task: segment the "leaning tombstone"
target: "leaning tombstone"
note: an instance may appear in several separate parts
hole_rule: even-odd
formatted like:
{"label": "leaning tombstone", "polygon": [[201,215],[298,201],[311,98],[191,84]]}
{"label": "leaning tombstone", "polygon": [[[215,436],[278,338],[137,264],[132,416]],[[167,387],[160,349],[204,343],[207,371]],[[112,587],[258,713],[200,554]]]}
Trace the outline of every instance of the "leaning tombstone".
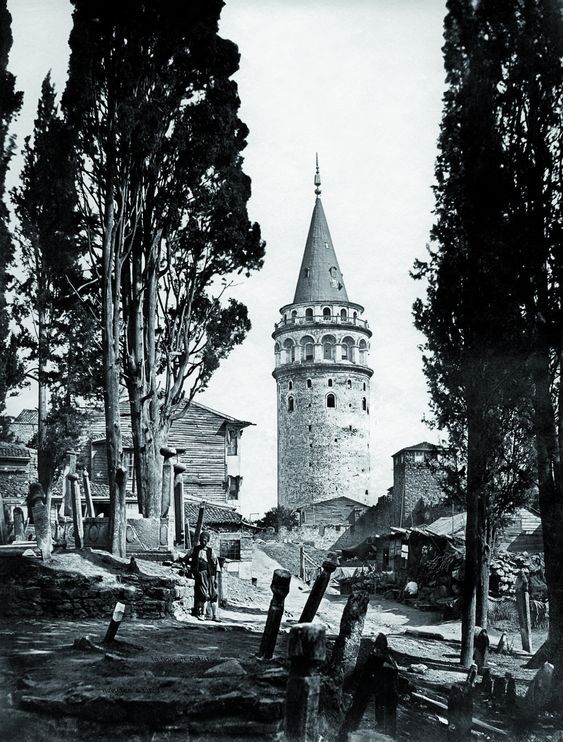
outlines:
{"label": "leaning tombstone", "polygon": [[486,629],[480,629],[475,638],[474,645],[474,658],[478,671],[482,671],[487,666],[489,647],[489,637]]}
{"label": "leaning tombstone", "polygon": [[275,569],[273,575],[271,589],[273,593],[269,608],[267,619],[258,654],[258,657],[264,659],[272,659],[284,610],[284,602],[289,590],[291,578],[291,573],[283,569]]}
{"label": "leaning tombstone", "polygon": [[50,560],[52,547],[51,540],[51,533],[48,510],[45,504],[45,497],[42,485],[38,482],[30,484],[27,500],[29,508],[32,512],[37,543],[42,555],[43,560]]}
{"label": "leaning tombstone", "polygon": [[523,569],[521,570],[516,580],[515,587],[516,602],[518,611],[522,647],[524,651],[530,653],[532,652],[531,630],[530,602],[529,587],[528,579]]}

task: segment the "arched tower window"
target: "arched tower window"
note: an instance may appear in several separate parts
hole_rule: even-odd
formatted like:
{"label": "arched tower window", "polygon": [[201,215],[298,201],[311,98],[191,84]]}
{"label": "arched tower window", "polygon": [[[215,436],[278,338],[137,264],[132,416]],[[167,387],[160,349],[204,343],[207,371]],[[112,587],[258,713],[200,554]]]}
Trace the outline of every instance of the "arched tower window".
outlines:
{"label": "arched tower window", "polygon": [[323,358],[326,360],[335,360],[335,352],[336,340],[334,336],[330,335],[324,336],[322,341],[323,347]]}
{"label": "arched tower window", "polygon": [[297,312],[298,311],[294,310],[291,313],[291,318],[294,323],[297,317]]}
{"label": "arched tower window", "polygon": [[314,338],[310,336],[304,336],[300,341],[302,348],[302,358],[306,361],[314,361]]}
{"label": "arched tower window", "polygon": [[305,312],[305,317],[307,322],[312,322],[314,317],[313,310],[312,308],[307,308]]}
{"label": "arched tower window", "polygon": [[352,388],[352,382],[349,378],[347,381],[347,388],[350,389]]}
{"label": "arched tower window", "polygon": [[366,384],[367,383],[363,382],[363,391],[366,391]]}
{"label": "arched tower window", "polygon": [[366,342],[363,338],[359,343],[359,348],[360,362],[362,365],[366,365],[367,361],[367,344]]}
{"label": "arched tower window", "polygon": [[294,342],[290,339],[286,339],[284,342],[285,358],[285,363],[295,362],[295,346]]}
{"label": "arched tower window", "polygon": [[307,379],[306,381],[306,385],[308,389],[311,389],[312,387],[312,381],[311,379]]}
{"label": "arched tower window", "polygon": [[341,321],[344,322],[348,321],[347,320],[347,310],[344,308],[342,308],[340,312]]}
{"label": "arched tower window", "polygon": [[327,408],[335,408],[336,406],[336,398],[334,394],[333,393],[329,393],[326,397],[326,404]]}
{"label": "arched tower window", "polygon": [[333,385],[333,381],[332,378],[329,378],[327,381],[327,385],[330,387],[334,386]]}
{"label": "arched tower window", "polygon": [[326,321],[331,319],[331,315],[332,313],[330,308],[328,307],[324,307],[323,310],[323,320],[325,320]]}
{"label": "arched tower window", "polygon": [[290,381],[288,383],[288,389],[291,390],[293,389],[293,383],[294,382]]}
{"label": "arched tower window", "polygon": [[287,408],[288,412],[293,412],[294,410],[294,398],[293,396],[289,396],[287,399]]}
{"label": "arched tower window", "polygon": [[354,340],[350,337],[344,337],[341,343],[342,360],[346,360],[351,361],[353,360],[353,354]]}
{"label": "arched tower window", "polygon": [[363,397],[362,400],[362,409],[363,411],[367,411],[367,401],[365,397]]}

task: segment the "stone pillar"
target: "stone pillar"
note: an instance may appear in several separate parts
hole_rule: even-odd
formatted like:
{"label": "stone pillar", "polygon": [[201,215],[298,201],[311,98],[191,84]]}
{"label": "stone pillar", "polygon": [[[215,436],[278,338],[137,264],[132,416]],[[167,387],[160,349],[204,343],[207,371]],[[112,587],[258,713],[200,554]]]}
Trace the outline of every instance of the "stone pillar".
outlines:
{"label": "stone pillar", "polygon": [[71,485],[68,479],[68,475],[76,473],[77,452],[71,450],[66,453],[67,462],[66,460],[64,479],[64,508],[63,515],[66,517],[71,517],[73,512],[72,509],[72,496]]}
{"label": "stone pillar", "polygon": [[186,470],[186,466],[178,462],[173,465],[174,479],[174,498],[175,520],[175,542],[185,548],[185,521],[184,498],[184,492],[183,475]]}
{"label": "stone pillar", "polygon": [[6,521],[3,499],[2,495],[0,493],[0,544],[3,545],[7,543],[8,537]]}
{"label": "stone pillar", "polygon": [[284,610],[284,602],[289,590],[291,578],[291,573],[283,569],[276,569],[273,573],[271,588],[273,595],[270,604],[266,623],[258,655],[259,658],[267,659],[271,659],[273,655]]}
{"label": "stone pillar", "polygon": [[14,528],[14,538],[16,542],[26,540],[24,518],[24,514],[22,508],[18,506],[14,508],[13,514]]}
{"label": "stone pillar", "polygon": [[516,580],[515,589],[522,645],[522,649],[526,652],[532,653],[531,626],[530,608],[529,585],[525,572],[521,570]]}
{"label": "stone pillar", "polygon": [[48,510],[45,504],[45,495],[41,484],[39,482],[30,484],[29,492],[27,500],[28,506],[33,514],[33,518],[37,543],[42,555],[43,560],[48,560],[51,556],[51,533]]}
{"label": "stone pillar", "polygon": [[369,600],[369,593],[363,589],[352,593],[349,597],[343,612],[339,631],[330,660],[330,673],[337,681],[341,681],[354,668],[356,663]]}
{"label": "stone pillar", "polygon": [[160,452],[164,459],[163,465],[162,486],[161,511],[161,517],[169,517],[171,501],[172,501],[173,484],[174,480],[173,473],[173,464],[171,460],[177,454],[176,449],[165,447],[161,447]]}
{"label": "stone pillar", "polygon": [[86,513],[88,517],[95,517],[95,514],[93,502],[91,489],[91,485],[88,471],[85,468],[83,471],[83,484],[85,496],[86,506]]}
{"label": "stone pillar", "polygon": [[82,548],[84,540],[83,523],[81,500],[78,482],[78,476],[75,474],[69,474],[67,478],[69,481],[71,489],[71,498],[73,523],[75,548],[79,549]]}
{"label": "stone pillar", "polygon": [[285,739],[289,742],[317,742],[319,735],[318,725],[319,714],[320,677],[317,668],[325,660],[326,650],[325,629],[318,624],[301,623],[291,628],[289,639],[288,654],[290,661],[290,671],[286,690],[285,717]]}
{"label": "stone pillar", "polygon": [[327,555],[327,559],[322,563],[322,571],[316,579],[303,610],[300,618],[299,623],[307,623],[312,621],[316,614],[332,575],[338,565],[337,555],[331,552]]}

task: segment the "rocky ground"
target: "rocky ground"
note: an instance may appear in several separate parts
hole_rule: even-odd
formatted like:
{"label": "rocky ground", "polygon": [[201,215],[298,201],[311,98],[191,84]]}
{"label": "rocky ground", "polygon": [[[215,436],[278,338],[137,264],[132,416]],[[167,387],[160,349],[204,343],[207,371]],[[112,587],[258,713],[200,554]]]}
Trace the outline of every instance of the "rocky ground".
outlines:
{"label": "rocky ground", "polygon": [[[35,742],[41,740],[181,740],[233,739],[277,739],[281,728],[287,669],[285,657],[287,633],[298,620],[310,588],[293,576],[274,661],[260,662],[256,657],[271,595],[269,587],[272,573],[280,564],[262,551],[257,551],[253,572],[257,580],[256,586],[225,574],[226,607],[221,612],[222,623],[200,622],[189,615],[189,598],[175,600],[176,618],[134,618],[126,613],[115,643],[110,647],[99,647],[107,626],[107,610],[105,619],[32,618],[0,620],[0,738]],[[438,616],[372,595],[363,632],[366,639],[385,632],[403,676],[425,696],[445,701],[448,687],[466,677],[458,665],[460,628],[457,622],[442,623]],[[445,740],[444,714],[416,704],[411,698],[399,708],[398,734],[403,740]],[[517,691],[522,696],[535,671],[524,668],[526,656],[491,655],[490,668],[500,676],[509,671],[516,677]],[[337,635],[346,598],[330,587],[317,615],[331,638]],[[484,701],[479,703],[474,715],[508,730],[508,739],[515,739],[526,730],[512,728],[508,711]],[[139,568],[147,578],[168,580],[175,570],[139,562]],[[557,739],[553,725],[536,729],[538,739]],[[81,569],[77,553],[65,564],[70,571]],[[371,709],[362,721],[365,731],[374,728]],[[115,580],[120,569],[109,564],[107,581]],[[324,729],[325,739],[330,740],[335,730]],[[99,575],[99,567],[86,567]],[[543,636],[533,637],[538,645]],[[498,637],[493,630],[493,646]],[[515,635],[514,646],[520,646]]]}

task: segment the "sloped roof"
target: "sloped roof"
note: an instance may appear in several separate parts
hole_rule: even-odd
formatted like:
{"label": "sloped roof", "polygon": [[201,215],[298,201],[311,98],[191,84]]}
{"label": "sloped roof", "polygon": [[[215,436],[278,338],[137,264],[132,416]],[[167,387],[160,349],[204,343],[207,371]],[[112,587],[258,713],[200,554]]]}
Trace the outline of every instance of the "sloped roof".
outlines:
{"label": "sloped roof", "polygon": [[327,222],[320,197],[317,197],[315,203],[300,270],[293,303],[300,303],[316,301],[330,301],[349,302],[342,274],[339,267]]}
{"label": "sloped roof", "polygon": [[421,443],[402,448],[394,454],[392,456],[394,457],[401,453],[409,451],[434,451],[440,448],[439,446],[426,441],[421,442]]}
{"label": "sloped roof", "polygon": [[453,529],[453,534],[458,536],[463,535],[458,532],[462,532],[465,530],[467,518],[466,512],[456,513],[454,516],[446,516],[439,518],[435,521],[425,526],[419,527],[419,530],[424,530],[435,535],[451,536]]}
{"label": "sloped roof", "polygon": [[[206,501],[203,525],[223,525],[232,524],[243,525],[254,528],[253,524],[248,523],[241,514],[231,508],[218,505]],[[195,526],[199,513],[200,501],[188,501],[184,501],[184,508],[185,516],[191,526]]]}
{"label": "sloped roof", "polygon": [[7,442],[0,442],[0,458],[15,458],[30,459],[32,454],[31,449],[15,443]]}
{"label": "sloped roof", "polygon": [[23,409],[15,419],[14,417],[13,423],[25,424],[36,425],[38,424],[38,409]]}

